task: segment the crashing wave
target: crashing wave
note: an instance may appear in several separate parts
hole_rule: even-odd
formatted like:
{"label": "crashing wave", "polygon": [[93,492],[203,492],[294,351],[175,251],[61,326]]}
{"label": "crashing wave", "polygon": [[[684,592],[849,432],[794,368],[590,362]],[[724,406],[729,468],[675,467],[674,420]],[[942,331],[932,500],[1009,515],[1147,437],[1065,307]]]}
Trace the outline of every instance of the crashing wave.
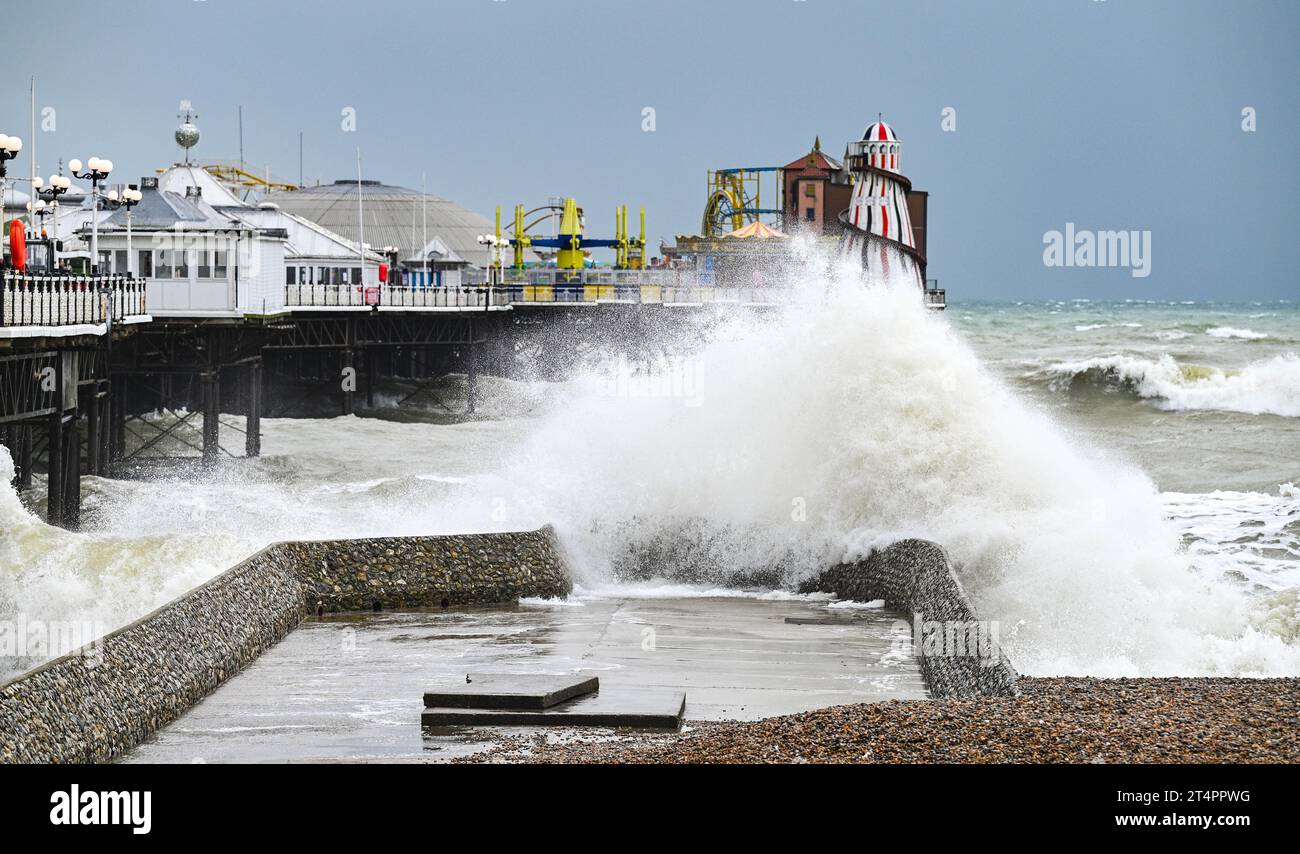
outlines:
{"label": "crashing wave", "polygon": [[1166,354],[1157,359],[1117,354],[1077,361],[1056,363],[1039,372],[1053,390],[1062,391],[1091,388],[1130,392],[1162,409],[1173,411],[1229,411],[1256,415],[1269,414],[1300,418],[1300,356],[1287,354],[1250,364],[1238,370],[1183,364]]}

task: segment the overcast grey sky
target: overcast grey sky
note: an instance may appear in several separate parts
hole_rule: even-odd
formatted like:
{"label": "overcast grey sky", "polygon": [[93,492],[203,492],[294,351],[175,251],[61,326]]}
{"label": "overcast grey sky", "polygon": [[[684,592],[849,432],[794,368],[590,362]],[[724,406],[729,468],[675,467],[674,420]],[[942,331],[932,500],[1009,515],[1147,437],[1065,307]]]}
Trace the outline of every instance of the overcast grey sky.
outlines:
{"label": "overcast grey sky", "polygon": [[[127,0],[28,4],[5,0],[5,32],[0,38],[0,131],[28,138],[28,81],[37,76],[37,108],[54,107],[57,128],[38,136],[40,172],[53,172],[59,158],[111,157],[120,179],[133,179],[178,159],[172,136],[179,100],[189,98],[200,115],[199,159],[238,158],[237,109],[243,105],[245,159],[296,181],[299,131],[304,132],[308,181],[355,177],[355,148],[363,150],[366,177],[418,188],[424,171],[430,191],[481,212],[573,194],[586,209],[591,234],[612,234],[615,204],[646,205],[652,242],[699,229],[707,168],[784,164],[806,152],[817,134],[833,156],[881,112],[904,141],[903,171],[931,196],[929,269],[954,298],[1061,298],[1298,299],[1300,253],[1300,2],[1099,0],[850,2],[846,0],[372,0],[362,3],[291,0]],[[1127,268],[1045,268],[1043,235],[1069,222],[1079,229],[1151,231],[1151,275],[1134,279]],[[356,110],[356,132],[342,130],[343,109]],[[642,131],[644,107],[655,108],[656,130]],[[1256,130],[1242,130],[1245,108],[1255,110]],[[955,109],[956,130],[940,126],[947,107]],[[28,173],[26,150],[9,174]]]}

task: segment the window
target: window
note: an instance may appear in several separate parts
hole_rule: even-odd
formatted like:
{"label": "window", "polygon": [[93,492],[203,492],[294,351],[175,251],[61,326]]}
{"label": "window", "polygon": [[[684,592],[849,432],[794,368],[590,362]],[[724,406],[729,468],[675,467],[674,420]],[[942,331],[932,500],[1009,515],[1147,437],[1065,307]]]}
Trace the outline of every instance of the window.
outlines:
{"label": "window", "polygon": [[804,183],[804,195],[808,197],[815,197],[817,193],[816,190],[816,185],[812,183]]}
{"label": "window", "polygon": [[212,272],[210,263],[211,253],[207,250],[198,250],[196,253],[197,265],[198,269],[197,276],[201,279],[210,279]]}
{"label": "window", "polygon": [[291,285],[296,284],[296,267],[290,266],[286,268],[286,284]]}
{"label": "window", "polygon": [[128,253],[124,250],[116,250],[114,253],[114,263],[113,272],[118,275],[126,275],[128,272]]}
{"label": "window", "polygon": [[362,275],[362,268],[352,268],[352,282],[355,284],[363,284]]}
{"label": "window", "polygon": [[815,212],[814,208],[805,208],[805,217],[806,221],[812,222],[815,218]]}
{"label": "window", "polygon": [[321,284],[329,284],[329,267],[317,267],[317,282]]}
{"label": "window", "polygon": [[169,279],[173,277],[173,272],[171,262],[171,254],[169,250],[156,250],[156,278]]}
{"label": "window", "polygon": [[190,261],[189,252],[185,250],[173,250],[174,277],[178,279],[188,279],[190,276]]}
{"label": "window", "polygon": [[213,263],[213,278],[224,279],[228,277],[228,271],[227,252],[223,250],[215,250],[213,253],[214,258]]}
{"label": "window", "polygon": [[154,273],[153,268],[153,263],[154,253],[150,250],[140,250],[138,253],[138,265],[137,274],[142,277],[152,277]]}

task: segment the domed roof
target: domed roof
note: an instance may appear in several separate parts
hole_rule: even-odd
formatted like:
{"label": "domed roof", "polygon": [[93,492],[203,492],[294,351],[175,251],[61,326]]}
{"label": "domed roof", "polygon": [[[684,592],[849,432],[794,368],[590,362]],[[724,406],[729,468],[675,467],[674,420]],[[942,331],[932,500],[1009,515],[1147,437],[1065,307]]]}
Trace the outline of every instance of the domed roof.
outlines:
{"label": "domed roof", "polygon": [[862,141],[899,141],[893,130],[888,124],[883,121],[877,121],[866,128],[862,137]]}
{"label": "domed roof", "polygon": [[376,180],[353,179],[340,179],[330,184],[273,194],[273,199],[284,211],[301,216],[351,240],[357,240],[359,236],[357,194],[360,189],[364,219],[364,240],[371,247],[398,246],[404,259],[421,257],[426,230],[429,239],[440,238],[458,255],[474,265],[486,266],[490,261],[488,248],[478,243],[477,236],[493,232],[495,227],[488,219],[451,201],[403,187],[388,185]]}
{"label": "domed roof", "polygon": [[26,206],[30,199],[29,194],[21,191],[12,185],[5,188],[4,193],[3,205],[5,210],[26,211]]}

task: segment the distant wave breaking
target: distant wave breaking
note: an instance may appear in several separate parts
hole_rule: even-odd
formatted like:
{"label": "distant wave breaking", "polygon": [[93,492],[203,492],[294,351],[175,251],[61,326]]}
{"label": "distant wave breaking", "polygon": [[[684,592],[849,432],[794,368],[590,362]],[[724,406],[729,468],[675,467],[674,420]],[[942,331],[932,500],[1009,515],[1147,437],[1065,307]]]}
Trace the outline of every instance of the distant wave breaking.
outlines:
{"label": "distant wave breaking", "polygon": [[1241,328],[1226,326],[1219,326],[1206,329],[1206,334],[1218,338],[1229,338],[1249,340],[1261,340],[1269,337],[1268,333],[1259,332],[1246,328]]}
{"label": "distant wave breaking", "polygon": [[1300,358],[1291,353],[1256,362],[1237,370],[1178,363],[1170,354],[1154,358],[1119,354],[1054,364],[1036,373],[1058,391],[1094,389],[1131,392],[1163,409],[1174,411],[1228,411],[1255,415],[1270,414],[1288,417],[1300,417]]}

